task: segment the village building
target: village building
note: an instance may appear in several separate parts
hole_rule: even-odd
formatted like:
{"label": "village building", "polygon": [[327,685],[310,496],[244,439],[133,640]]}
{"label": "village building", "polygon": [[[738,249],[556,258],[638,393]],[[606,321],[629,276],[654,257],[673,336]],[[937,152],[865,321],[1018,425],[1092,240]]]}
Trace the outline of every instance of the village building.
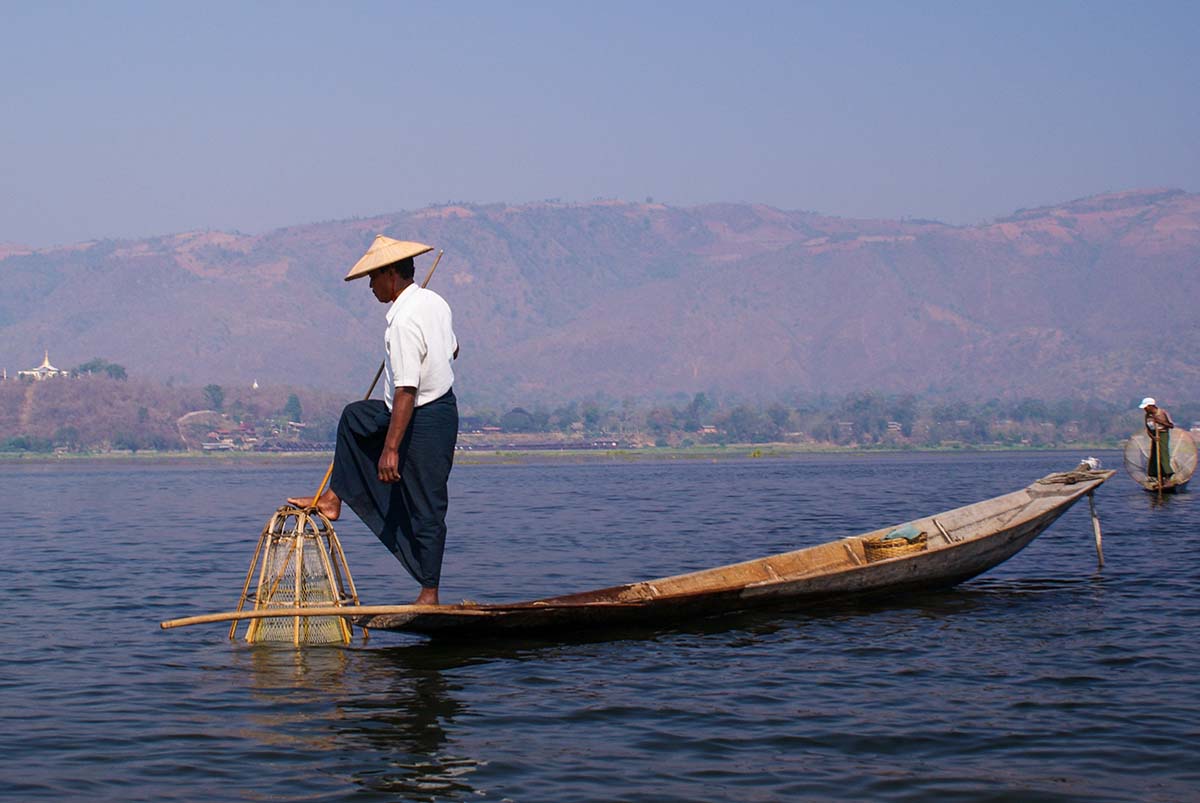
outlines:
{"label": "village building", "polygon": [[67,376],[69,372],[58,369],[50,363],[48,356],[48,350],[45,351],[43,362],[35,368],[18,371],[18,379],[28,378],[36,381],[40,381],[54,377],[63,376]]}

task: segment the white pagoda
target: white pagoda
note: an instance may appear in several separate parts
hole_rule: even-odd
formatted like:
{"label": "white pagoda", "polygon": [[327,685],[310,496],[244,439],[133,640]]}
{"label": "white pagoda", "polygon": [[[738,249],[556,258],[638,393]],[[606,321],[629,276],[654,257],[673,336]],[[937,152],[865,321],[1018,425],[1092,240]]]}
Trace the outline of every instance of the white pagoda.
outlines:
{"label": "white pagoda", "polygon": [[18,371],[18,378],[29,378],[35,381],[41,381],[53,377],[62,376],[66,376],[69,372],[58,369],[50,363],[48,356],[48,350],[46,349],[43,361],[40,365],[32,369]]}

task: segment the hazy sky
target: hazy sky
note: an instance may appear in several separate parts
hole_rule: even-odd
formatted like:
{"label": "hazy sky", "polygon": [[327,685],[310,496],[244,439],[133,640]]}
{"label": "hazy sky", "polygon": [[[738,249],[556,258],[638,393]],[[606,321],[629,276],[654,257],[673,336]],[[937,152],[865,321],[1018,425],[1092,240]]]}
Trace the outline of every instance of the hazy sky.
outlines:
{"label": "hazy sky", "polygon": [[686,205],[714,201],[750,201],[846,216],[925,217],[965,224],[1104,191],[1155,186],[1200,190],[1200,7],[1198,2],[670,2],[581,2],[73,3],[0,0],[0,241],[45,246],[105,237],[136,237],[205,228],[258,232],[284,225],[400,211],[452,200],[479,202],[616,198]]}

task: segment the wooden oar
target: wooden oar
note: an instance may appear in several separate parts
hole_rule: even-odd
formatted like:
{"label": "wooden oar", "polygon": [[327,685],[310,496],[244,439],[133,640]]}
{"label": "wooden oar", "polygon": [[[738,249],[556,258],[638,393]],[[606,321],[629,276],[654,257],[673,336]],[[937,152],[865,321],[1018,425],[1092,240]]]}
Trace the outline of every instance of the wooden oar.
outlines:
{"label": "wooden oar", "polygon": [[[334,465],[333,459],[323,477],[316,493],[312,498],[312,503],[308,509],[316,509],[318,499],[324,491],[327,484],[330,480]],[[444,249],[439,251],[434,262],[421,285],[422,290],[427,287],[444,253]],[[385,362],[381,363],[363,400],[369,400],[385,368]]]}
{"label": "wooden oar", "polygon": [[356,606],[319,606],[292,608],[266,608],[190,616],[161,622],[160,627],[165,630],[189,625],[270,618],[339,616],[344,617],[430,613],[453,608],[455,615],[485,615],[486,611],[459,608],[455,606],[425,605],[406,604],[402,605]]}
{"label": "wooden oar", "polygon": [[[159,622],[161,629],[171,629],[190,625],[256,619],[303,617],[361,617],[374,616],[436,614],[441,613],[454,616],[494,616],[498,611],[515,610],[546,609],[547,604],[541,602],[480,605],[466,603],[459,605],[417,604],[387,605],[320,606],[281,608],[267,608],[198,615]],[[640,607],[643,603],[637,600],[623,601],[600,600],[591,602],[563,603],[555,607],[575,609],[611,609]]]}
{"label": "wooden oar", "polygon": [[1155,430],[1154,434],[1155,448],[1155,465],[1157,477],[1158,501],[1161,502],[1163,493],[1162,472],[1161,470],[1163,458],[1161,446],[1161,442],[1160,433],[1157,427],[1157,422],[1155,422]]}

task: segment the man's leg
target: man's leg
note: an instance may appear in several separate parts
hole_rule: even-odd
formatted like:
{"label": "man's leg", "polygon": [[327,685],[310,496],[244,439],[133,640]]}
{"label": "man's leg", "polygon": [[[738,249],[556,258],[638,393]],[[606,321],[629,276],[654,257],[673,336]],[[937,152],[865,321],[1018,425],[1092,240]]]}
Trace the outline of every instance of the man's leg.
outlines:
{"label": "man's leg", "polygon": [[445,522],[448,505],[448,479],[452,466],[458,423],[457,409],[452,393],[444,398],[416,410],[401,474],[403,496],[411,524],[411,530],[405,533],[406,550],[417,569],[413,572],[422,588],[415,604],[439,604],[438,590],[447,529]]}
{"label": "man's leg", "polygon": [[[345,407],[339,420],[332,473],[328,488],[315,501],[316,508],[331,521],[340,518],[342,499],[337,490],[338,486],[352,485],[356,468],[360,471],[365,463],[370,463],[370,470],[374,472],[382,446],[382,438],[386,431],[386,419],[380,429],[381,412],[386,415],[386,406],[379,400],[351,403]],[[311,497],[289,497],[289,503],[302,508],[312,507],[315,500]]]}

